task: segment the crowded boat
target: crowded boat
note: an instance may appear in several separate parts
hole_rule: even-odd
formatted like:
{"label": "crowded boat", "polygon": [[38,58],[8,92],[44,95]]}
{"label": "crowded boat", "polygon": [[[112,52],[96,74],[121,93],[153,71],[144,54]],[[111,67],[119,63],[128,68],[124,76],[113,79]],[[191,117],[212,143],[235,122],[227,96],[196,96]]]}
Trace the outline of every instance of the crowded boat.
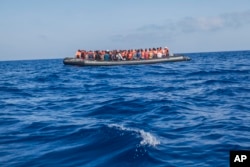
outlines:
{"label": "crowded boat", "polygon": [[113,51],[105,50],[98,50],[94,51],[90,50],[89,51],[83,50],[77,50],[75,57],[79,59],[89,60],[106,61],[115,61],[134,60],[143,60],[159,58],[165,58],[169,56],[169,50],[167,47],[161,48],[163,47],[159,47],[157,48],[139,49],[119,50],[111,50]]}
{"label": "crowded boat", "polygon": [[74,58],[67,57],[62,61],[66,65],[88,66],[101,66],[122,65],[129,65],[150,64],[157,63],[170,62],[185,61],[192,60],[188,57],[183,55],[177,54],[172,54],[170,53],[168,48],[167,47],[161,48],[163,47],[159,47],[157,48],[140,49],[118,50],[94,50],[96,51],[90,50],[89,51],[83,50],[77,50]]}

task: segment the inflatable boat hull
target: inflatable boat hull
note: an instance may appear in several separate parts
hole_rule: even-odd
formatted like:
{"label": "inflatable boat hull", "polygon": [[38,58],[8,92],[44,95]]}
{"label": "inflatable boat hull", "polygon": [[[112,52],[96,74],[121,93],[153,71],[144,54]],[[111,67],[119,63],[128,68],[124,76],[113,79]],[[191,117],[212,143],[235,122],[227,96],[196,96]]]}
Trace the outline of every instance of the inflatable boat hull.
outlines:
{"label": "inflatable boat hull", "polygon": [[104,66],[121,65],[132,65],[149,64],[159,63],[168,62],[172,62],[187,61],[191,60],[189,57],[181,55],[173,55],[175,56],[170,56],[166,58],[162,58],[143,60],[134,60],[116,61],[104,61],[88,60],[73,58],[65,58],[63,61],[64,64],[67,65],[87,66]]}

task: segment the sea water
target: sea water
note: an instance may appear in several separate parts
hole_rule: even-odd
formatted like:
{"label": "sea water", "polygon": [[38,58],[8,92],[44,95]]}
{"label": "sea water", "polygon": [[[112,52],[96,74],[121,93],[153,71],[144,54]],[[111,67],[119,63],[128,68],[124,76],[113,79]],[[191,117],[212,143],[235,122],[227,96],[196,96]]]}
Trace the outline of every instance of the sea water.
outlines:
{"label": "sea water", "polygon": [[116,66],[108,67],[83,67],[63,65],[62,59],[46,60],[4,61],[0,62],[0,167],[31,166],[139,166],[188,166],[192,167],[199,166],[229,166],[229,150],[250,150],[250,51],[238,51],[233,52],[191,53],[185,54],[193,59],[187,62],[163,63],[148,65]]}

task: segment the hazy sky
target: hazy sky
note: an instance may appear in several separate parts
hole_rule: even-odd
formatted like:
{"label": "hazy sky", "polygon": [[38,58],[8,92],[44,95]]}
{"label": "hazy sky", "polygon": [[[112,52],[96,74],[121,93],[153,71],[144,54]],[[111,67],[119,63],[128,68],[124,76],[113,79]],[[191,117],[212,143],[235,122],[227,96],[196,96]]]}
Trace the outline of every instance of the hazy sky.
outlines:
{"label": "hazy sky", "polygon": [[117,49],[144,48],[163,46],[168,46],[173,53],[179,53],[242,50],[250,50],[250,0],[0,0],[0,60],[38,59],[51,58],[61,58],[74,56],[76,49],[94,50],[99,49]]}

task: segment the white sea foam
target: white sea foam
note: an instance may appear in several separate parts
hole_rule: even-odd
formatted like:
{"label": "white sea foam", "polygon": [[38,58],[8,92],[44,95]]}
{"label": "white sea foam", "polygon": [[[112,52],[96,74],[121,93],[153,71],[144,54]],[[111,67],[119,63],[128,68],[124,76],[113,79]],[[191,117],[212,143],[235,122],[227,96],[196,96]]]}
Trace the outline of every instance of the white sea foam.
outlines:
{"label": "white sea foam", "polygon": [[127,131],[134,132],[142,138],[141,142],[140,140],[140,145],[144,145],[155,146],[161,143],[160,142],[153,134],[152,134],[148,132],[143,131],[145,130],[141,130],[134,128],[129,128],[122,126],[124,125],[113,124],[109,124],[108,127],[112,128],[116,128],[123,131]]}
{"label": "white sea foam", "polygon": [[161,141],[157,140],[157,138],[150,133],[148,132],[143,131],[145,130],[141,130],[139,131],[142,138],[143,140],[139,143],[142,145],[148,145],[155,146],[159,144],[161,143],[159,142]]}

